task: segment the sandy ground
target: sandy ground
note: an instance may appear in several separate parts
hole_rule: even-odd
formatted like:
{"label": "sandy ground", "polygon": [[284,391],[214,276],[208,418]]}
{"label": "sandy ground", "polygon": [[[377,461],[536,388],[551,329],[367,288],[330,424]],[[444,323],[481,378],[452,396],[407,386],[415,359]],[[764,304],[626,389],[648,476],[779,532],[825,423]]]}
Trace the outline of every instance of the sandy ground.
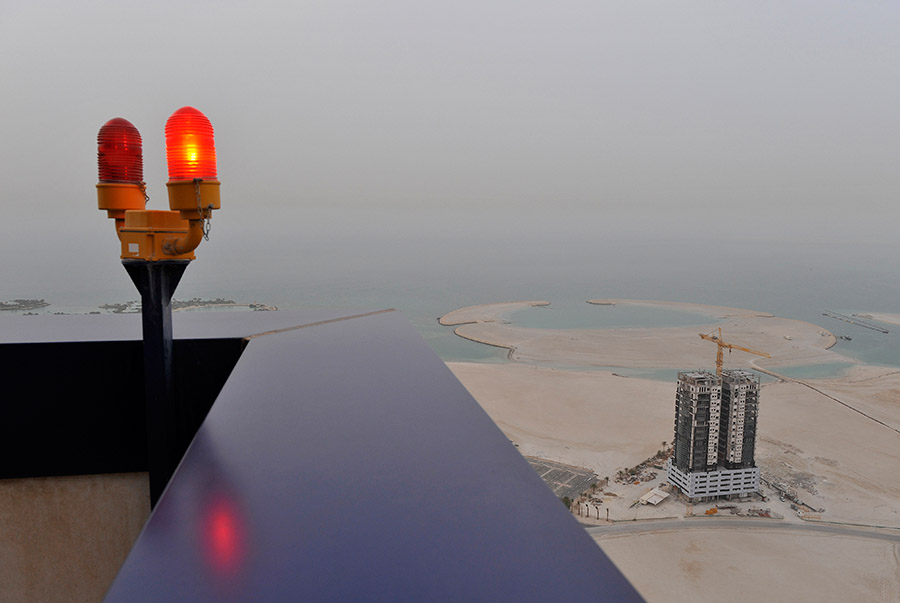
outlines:
{"label": "sandy ground", "polygon": [[873,320],[875,321],[893,325],[900,325],[900,314],[888,313],[858,313],[853,316],[866,320]]}
{"label": "sandy ground", "polygon": [[768,359],[736,349],[726,354],[729,368],[748,368],[755,365],[766,368],[838,362],[853,362],[849,359],[828,349],[836,343],[834,335],[822,327],[801,321],[775,317],[769,314],[748,310],[691,304],[626,300],[592,300],[598,304],[609,303],[667,307],[702,313],[722,322],[698,327],[649,328],[629,328],[598,330],[525,328],[510,323],[504,318],[512,311],[526,306],[545,305],[549,302],[528,302],[493,304],[465,308],[448,313],[440,319],[441,324],[457,327],[455,331],[459,336],[478,342],[509,349],[509,358],[524,363],[592,367],[671,368],[692,368],[708,366],[715,357],[715,345],[700,338],[699,333],[713,333],[722,327],[724,341],[770,354],[773,358]]}
{"label": "sandy ground", "polygon": [[[900,430],[900,372],[882,369],[864,381],[838,380],[808,380],[819,390],[888,423],[881,424],[798,382],[773,383],[762,385],[756,459],[765,479],[777,481],[814,509],[825,509],[821,520],[900,527],[900,434],[891,427]],[[447,363],[451,369],[522,453],[593,469],[601,478],[614,475],[619,468],[631,467],[650,457],[673,437],[675,383],[615,376],[605,371],[573,371],[518,364]],[[662,513],[668,515],[684,513],[682,507]],[[791,514],[785,504],[779,512]]]}
{"label": "sandy ground", "polygon": [[674,419],[674,385],[665,382],[619,377],[606,372],[578,372],[516,364],[447,363],[449,367],[509,438],[517,443],[522,454],[555,460],[572,465],[592,468],[602,477],[614,475],[618,468],[635,465],[660,450],[662,441],[671,441]]}
{"label": "sandy ground", "polygon": [[519,301],[515,302],[497,303],[465,307],[449,312],[439,319],[440,324],[447,326],[478,322],[502,321],[504,316],[513,311],[527,307],[551,305],[549,301]]}
{"label": "sandy ground", "polygon": [[805,602],[900,601],[900,545],[877,540],[818,534],[783,533],[755,529],[710,529],[647,533],[599,538],[598,542],[624,573],[632,578],[633,584],[648,601],[689,601],[697,603],[727,601],[786,601]]}
{"label": "sandy ground", "polygon": [[[502,364],[447,363],[449,367],[522,452],[596,470],[601,478],[647,459],[673,437],[675,383],[623,377],[602,370],[566,370],[552,365],[697,368],[714,369],[715,347],[697,336],[698,329],[618,329],[603,331],[524,329],[504,321],[509,312],[523,306],[510,303],[468,308],[444,316],[443,323],[457,325],[462,336],[510,348],[513,362]],[[841,378],[770,383],[762,385],[756,459],[764,478],[781,484],[818,513],[807,513],[807,521],[829,521],[900,529],[900,370],[858,365]],[[715,600],[733,581],[740,595],[732,600],[753,600],[762,595],[781,600],[783,587],[793,600],[899,600],[898,547],[848,538],[735,532],[722,541],[722,533],[710,529],[685,540],[672,533],[615,536],[601,545],[650,600]],[[757,312],[686,304],[683,308],[725,318],[725,339],[770,352],[775,358],[761,362],[775,368],[844,358],[828,350],[834,337],[818,325],[777,318]],[[629,488],[604,504],[622,519],[704,513],[672,497],[646,513],[630,506],[652,483]],[[802,522],[769,488],[770,500],[762,504],[785,516],[784,521]],[[755,357],[734,352],[725,367],[746,366]],[[771,573],[778,579],[760,579]],[[797,589],[810,582],[808,591]]]}
{"label": "sandy ground", "polygon": [[[764,476],[787,484],[799,498],[813,507],[826,509],[821,515],[822,520],[900,527],[900,433],[832,400],[814,390],[797,383],[776,383],[763,386],[760,396],[760,411],[756,458]],[[857,388],[839,380],[824,382],[808,380],[818,389],[858,409],[869,410],[874,398],[896,390],[900,385],[900,375],[892,372],[869,381]],[[900,427],[900,406],[895,404],[892,413],[884,412],[882,416],[894,427]]]}

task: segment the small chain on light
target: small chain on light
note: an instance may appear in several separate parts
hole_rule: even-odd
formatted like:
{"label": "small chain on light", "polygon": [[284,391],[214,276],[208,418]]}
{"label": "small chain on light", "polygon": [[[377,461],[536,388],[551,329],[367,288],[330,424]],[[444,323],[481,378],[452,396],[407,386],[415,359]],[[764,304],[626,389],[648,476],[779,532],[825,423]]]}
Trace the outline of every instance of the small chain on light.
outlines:
{"label": "small chain on light", "polygon": [[202,222],[203,239],[209,241],[209,233],[211,229],[211,218],[213,206],[211,203],[207,208],[206,215],[204,216],[201,198],[200,188],[201,178],[193,178],[194,183],[198,214],[200,215]]}
{"label": "small chain on light", "polygon": [[139,189],[144,198],[145,202],[145,206],[149,203],[150,199],[146,189],[146,183],[142,181],[139,185]]}

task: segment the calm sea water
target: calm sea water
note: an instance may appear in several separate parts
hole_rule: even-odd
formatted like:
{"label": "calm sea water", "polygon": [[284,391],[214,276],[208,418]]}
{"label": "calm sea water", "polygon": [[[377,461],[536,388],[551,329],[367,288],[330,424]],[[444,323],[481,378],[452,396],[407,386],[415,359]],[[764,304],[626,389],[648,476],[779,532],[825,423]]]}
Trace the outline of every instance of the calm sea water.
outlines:
{"label": "calm sea water", "polygon": [[[397,233],[358,233],[332,239],[312,237],[280,251],[249,245],[205,244],[180,283],[176,298],[225,297],[241,303],[260,302],[284,308],[335,307],[350,309],[396,308],[402,311],[437,353],[445,360],[504,362],[507,351],[462,340],[436,321],[444,313],[467,305],[520,300],[547,300],[552,306],[515,313],[513,320],[526,326],[549,328],[587,328],[708,325],[707,318],[693,313],[655,308],[591,306],[584,301],[597,298],[655,299],[749,308],[816,324],[853,339],[839,342],[834,349],[861,362],[900,367],[900,327],[886,335],[821,316],[825,309],[847,314],[870,311],[900,313],[900,274],[895,268],[900,250],[892,245],[836,246],[830,243],[749,242],[709,245],[702,241],[642,242],[549,234],[507,236],[481,233],[465,241],[437,229],[426,236],[401,236]],[[10,272],[0,298],[42,297],[52,304],[45,312],[88,311],[103,303],[136,299],[136,294],[122,267],[114,260],[90,269],[54,262],[28,271]],[[790,368],[795,376],[825,376],[842,371],[845,365]],[[669,373],[649,371],[646,375],[669,379]]]}

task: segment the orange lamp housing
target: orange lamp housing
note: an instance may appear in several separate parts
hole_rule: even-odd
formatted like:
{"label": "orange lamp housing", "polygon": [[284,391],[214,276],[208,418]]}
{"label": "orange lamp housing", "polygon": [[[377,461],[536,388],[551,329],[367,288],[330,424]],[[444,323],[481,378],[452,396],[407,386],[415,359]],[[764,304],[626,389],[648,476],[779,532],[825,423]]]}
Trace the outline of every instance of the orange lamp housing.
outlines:
{"label": "orange lamp housing", "polygon": [[116,219],[117,231],[124,221],[124,212],[133,209],[144,210],[145,202],[143,177],[142,140],[137,128],[125,118],[113,118],[102,126],[98,134],[98,162],[99,182],[97,186],[99,209],[107,211],[108,217]]}
{"label": "orange lamp housing", "polygon": [[209,218],[212,209],[220,209],[219,184],[217,178],[216,157],[213,128],[206,116],[197,109],[187,106],[179,109],[170,116],[165,126],[166,150],[169,178],[167,185],[169,195],[170,209],[182,212],[182,218],[189,219]]}

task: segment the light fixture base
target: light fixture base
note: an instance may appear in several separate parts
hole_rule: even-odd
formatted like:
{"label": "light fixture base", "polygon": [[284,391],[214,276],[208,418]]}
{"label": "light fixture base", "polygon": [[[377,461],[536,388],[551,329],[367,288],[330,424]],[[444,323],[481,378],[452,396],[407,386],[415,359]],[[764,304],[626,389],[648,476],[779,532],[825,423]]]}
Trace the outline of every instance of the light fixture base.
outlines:
{"label": "light fixture base", "polygon": [[106,210],[109,218],[124,219],[124,212],[128,210],[145,210],[146,199],[142,185],[130,183],[121,183],[101,182],[97,184],[98,206],[99,210]]}
{"label": "light fixture base", "polygon": [[181,254],[166,254],[163,247],[166,240],[182,238],[188,234],[189,226],[188,221],[183,219],[178,211],[154,210],[132,210],[125,213],[124,224],[119,231],[122,248],[121,260],[142,260],[149,261],[172,260],[192,260],[196,258],[192,251]]}
{"label": "light fixture base", "polygon": [[186,219],[193,218],[209,218],[212,209],[220,209],[220,181],[212,179],[197,179],[195,180],[175,180],[167,182],[170,210],[182,212],[182,217]]}

